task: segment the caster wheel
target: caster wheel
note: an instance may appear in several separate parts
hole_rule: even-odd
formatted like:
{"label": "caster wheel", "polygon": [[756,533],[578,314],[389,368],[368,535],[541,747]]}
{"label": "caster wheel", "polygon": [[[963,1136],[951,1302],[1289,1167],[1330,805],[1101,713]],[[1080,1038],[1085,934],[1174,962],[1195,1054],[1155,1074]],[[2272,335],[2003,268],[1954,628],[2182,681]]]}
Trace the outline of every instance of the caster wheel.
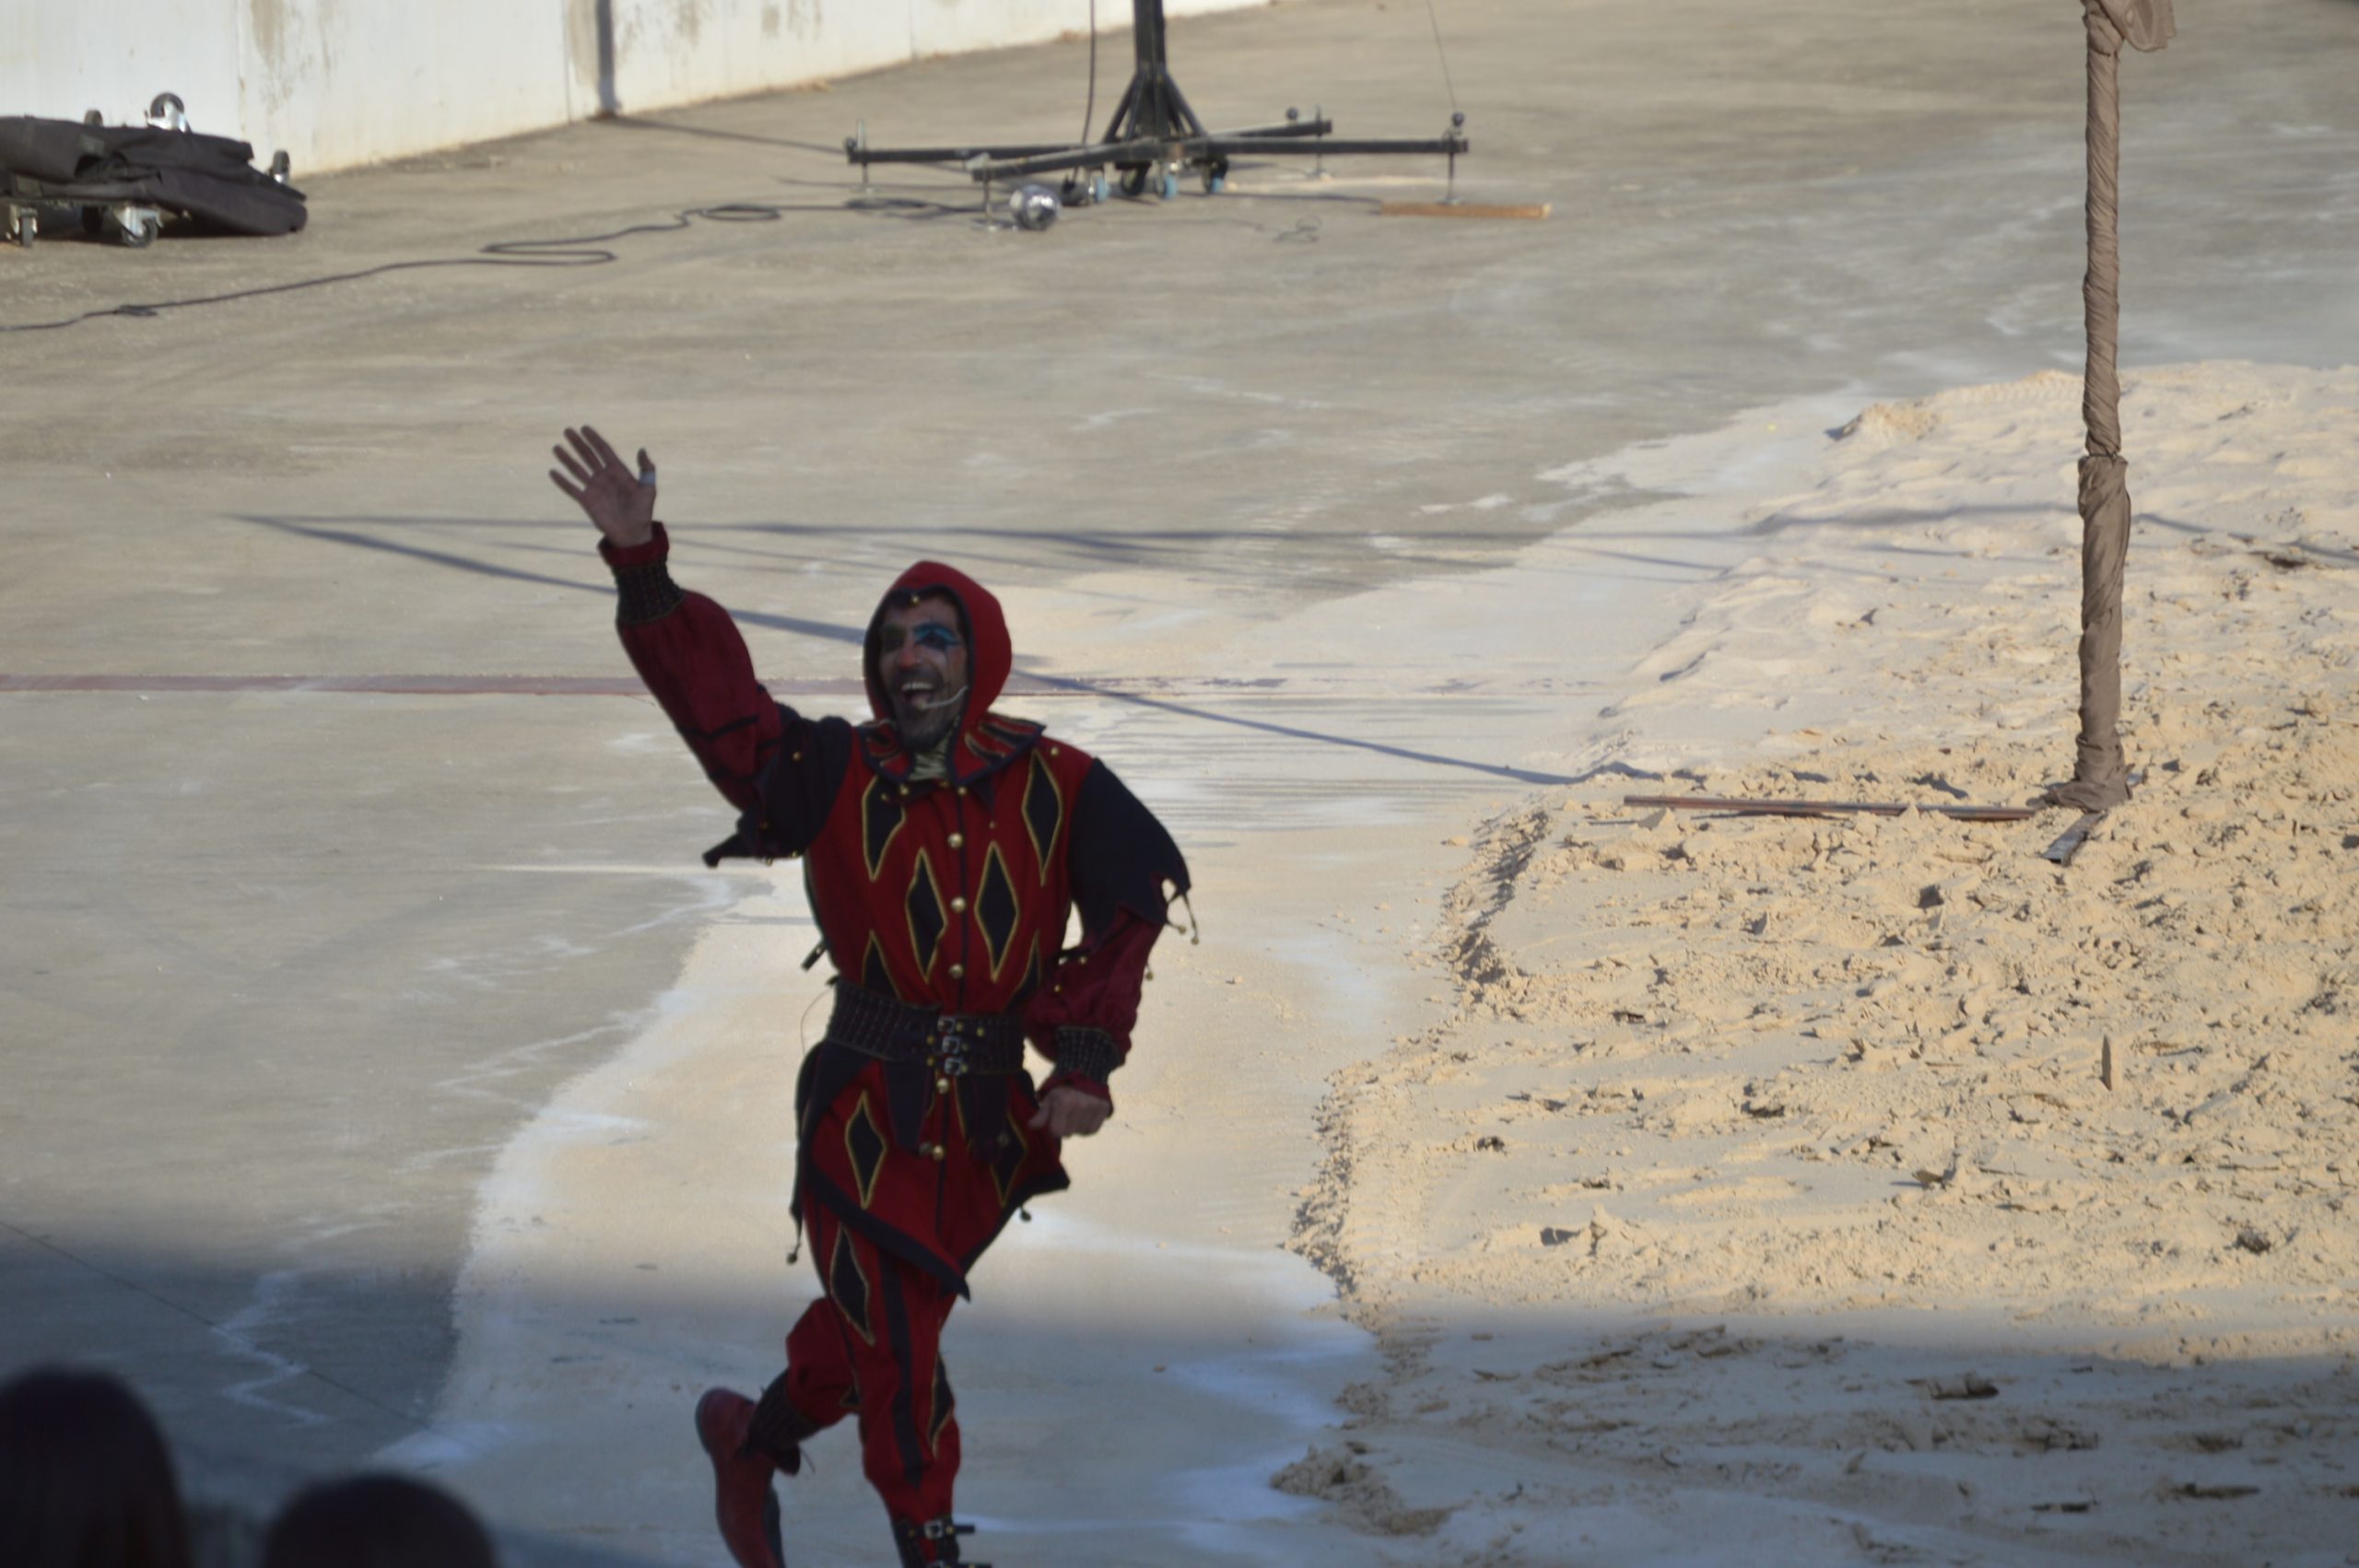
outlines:
{"label": "caster wheel", "polygon": [[161,219],[156,209],[142,206],[123,205],[108,209],[104,222],[109,236],[126,248],[145,248],[152,243],[160,230]]}
{"label": "caster wheel", "polygon": [[33,209],[28,205],[7,209],[6,236],[21,248],[29,249],[36,243],[38,237],[38,218]]}
{"label": "caster wheel", "polygon": [[1054,224],[1060,213],[1060,203],[1057,194],[1045,185],[1026,183],[1012,193],[1008,204],[1011,216],[1019,228],[1028,231],[1043,231]]}
{"label": "caster wheel", "polygon": [[283,185],[287,183],[291,172],[291,162],[288,153],[284,149],[275,150],[268,170],[271,179]]}
{"label": "caster wheel", "polygon": [[1226,190],[1229,167],[1226,158],[1215,158],[1203,166],[1202,171],[1203,187],[1205,194],[1216,194]]}
{"label": "caster wheel", "polygon": [[1121,169],[1119,175],[1119,184],[1121,193],[1128,197],[1136,198],[1142,196],[1145,192],[1149,172],[1147,166],[1131,166]]}
{"label": "caster wheel", "polygon": [[1093,203],[1102,204],[1108,200],[1109,189],[1107,178],[1102,171],[1092,175],[1090,181],[1091,199]]}
{"label": "caster wheel", "polygon": [[1176,172],[1166,168],[1161,173],[1158,184],[1158,193],[1162,200],[1168,201],[1176,198],[1179,183]]}

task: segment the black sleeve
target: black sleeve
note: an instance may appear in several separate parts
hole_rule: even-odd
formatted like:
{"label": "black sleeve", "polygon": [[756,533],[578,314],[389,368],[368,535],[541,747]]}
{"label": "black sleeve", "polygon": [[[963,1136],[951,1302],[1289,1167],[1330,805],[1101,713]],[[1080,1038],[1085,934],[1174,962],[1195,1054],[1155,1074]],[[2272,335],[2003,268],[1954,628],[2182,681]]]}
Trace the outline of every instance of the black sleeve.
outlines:
{"label": "black sleeve", "polygon": [[851,762],[856,734],[849,721],[836,716],[811,721],[780,703],[781,733],[758,776],[757,806],[741,814],[735,836],[704,854],[708,866],[728,857],[776,858],[803,852],[820,834]]}
{"label": "black sleeve", "polygon": [[1167,829],[1101,760],[1093,759],[1082,783],[1070,837],[1071,879],[1074,901],[1082,916],[1084,946],[1094,945],[1111,930],[1118,912],[1126,910],[1155,926],[1166,924],[1168,905],[1165,883],[1174,884],[1173,897],[1189,892],[1191,884],[1185,861]]}

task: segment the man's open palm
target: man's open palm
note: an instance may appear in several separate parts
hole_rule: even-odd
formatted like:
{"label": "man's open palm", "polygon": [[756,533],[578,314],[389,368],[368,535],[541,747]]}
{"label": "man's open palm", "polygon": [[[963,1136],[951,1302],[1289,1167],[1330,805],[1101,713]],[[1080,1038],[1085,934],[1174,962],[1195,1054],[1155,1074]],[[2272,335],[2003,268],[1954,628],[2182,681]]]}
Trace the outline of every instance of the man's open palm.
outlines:
{"label": "man's open palm", "polygon": [[567,443],[551,449],[565,471],[548,471],[555,485],[580,506],[606,539],[620,548],[643,544],[652,536],[656,494],[653,464],[644,448],[638,452],[638,468],[628,467],[612,447],[594,428],[587,426],[564,430]]}

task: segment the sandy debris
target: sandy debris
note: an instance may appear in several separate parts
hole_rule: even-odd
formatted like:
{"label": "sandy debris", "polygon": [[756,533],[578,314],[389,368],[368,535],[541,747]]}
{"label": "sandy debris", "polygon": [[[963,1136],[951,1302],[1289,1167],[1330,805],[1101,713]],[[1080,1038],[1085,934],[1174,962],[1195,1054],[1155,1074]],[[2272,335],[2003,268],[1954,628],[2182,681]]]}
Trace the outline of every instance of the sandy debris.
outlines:
{"label": "sandy debris", "polygon": [[[1699,592],[1690,618],[1603,713],[1620,772],[1511,806],[1480,826],[1428,960],[1455,980],[1455,1014],[1335,1082],[1325,1175],[1306,1196],[1297,1240],[1386,1340],[1395,1375],[1353,1412],[1376,1471],[1447,1425],[1520,1457],[1608,1463],[1616,1480],[1553,1478],[1537,1496],[1630,1504],[1631,1464],[1692,1478],[1677,1451],[1766,1470],[1739,1489],[1837,1498],[1869,1518],[1896,1511],[1936,1533],[1909,1548],[1971,1561],[1993,1532],[2015,1546],[2110,1498],[2098,1539],[2172,1561],[2205,1540],[2162,1504],[2271,1503],[2217,1527],[2287,1551],[2353,1538],[2359,1274],[2359,375],[2199,365],[2133,379],[2124,402],[2139,521],[2130,560],[2125,739],[2142,784],[2062,868],[2041,857],[2076,813],[1976,825],[1929,813],[1791,820],[1627,809],[1624,792],[2020,805],[2069,769],[2075,686],[2077,380],[2055,375],[1868,411],[1835,436],[1817,483],[1748,517],[1763,553]],[[1437,1540],[1505,1562],[1573,1549],[1517,1498],[1427,1479],[1391,1507],[1466,1510]],[[1931,1451],[2075,1457],[2071,1496],[2042,1468],[1980,1464],[1931,1515],[1863,1461],[1817,1476],[1795,1453]],[[1574,1330],[1516,1334],[1438,1374],[1429,1357],[1454,1321],[1488,1312],[1526,1326],[1664,1314],[1660,1329],[1599,1343]],[[1997,1363],[1899,1353],[1948,1315],[2006,1344]],[[2214,1407],[2243,1402],[2309,1463],[2299,1480]],[[1727,1367],[1766,1362],[1790,1390],[1846,1380],[1865,1398],[1774,1395]],[[2048,1363],[2098,1346],[2098,1384]],[[1869,1331],[1829,1338],[1810,1326],[1827,1313]],[[2140,1382],[2203,1363],[2202,1385]],[[1760,720],[1731,746],[1731,714]]]}

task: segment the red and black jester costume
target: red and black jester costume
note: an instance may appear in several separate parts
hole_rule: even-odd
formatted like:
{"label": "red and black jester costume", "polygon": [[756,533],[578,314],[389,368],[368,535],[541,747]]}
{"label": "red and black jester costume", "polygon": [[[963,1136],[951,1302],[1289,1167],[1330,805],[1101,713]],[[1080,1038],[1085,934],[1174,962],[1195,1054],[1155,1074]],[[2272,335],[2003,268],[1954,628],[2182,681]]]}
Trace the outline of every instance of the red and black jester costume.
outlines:
{"label": "red and black jester costume", "polygon": [[[1028,1127],[1047,1089],[1064,1083],[1110,1102],[1107,1078],[1126,1057],[1149,954],[1189,873],[1167,831],[1101,762],[991,708],[1012,670],[1012,648],[998,601],[955,568],[922,561],[897,579],[870,621],[862,658],[874,723],[806,718],[773,700],[756,679],[742,637],[718,603],[672,583],[662,525],[644,545],[601,547],[619,584],[619,634],[633,663],[720,790],[742,810],[738,834],[707,856],[802,857],[812,908],[837,971],[835,1015],[797,1082],[796,1206],[826,1291],[787,1334],[788,1367],[756,1403],[717,1389],[698,1408],[698,1427],[716,1468],[722,1534],[746,1568],[769,1568],[779,1560],[771,1469],[796,1470],[804,1439],[855,1414],[866,1475],[884,1500],[906,1563],[959,1562],[950,1509],[960,1440],[938,1337],[974,1263],[1025,1200],[1069,1186],[1053,1135]],[[901,745],[878,674],[879,623],[886,608],[937,591],[957,603],[969,655],[969,695],[936,779]],[[1056,1065],[1038,1093],[1021,1060],[1026,1039]],[[1070,910],[1079,908],[1082,942],[1062,951]]]}

